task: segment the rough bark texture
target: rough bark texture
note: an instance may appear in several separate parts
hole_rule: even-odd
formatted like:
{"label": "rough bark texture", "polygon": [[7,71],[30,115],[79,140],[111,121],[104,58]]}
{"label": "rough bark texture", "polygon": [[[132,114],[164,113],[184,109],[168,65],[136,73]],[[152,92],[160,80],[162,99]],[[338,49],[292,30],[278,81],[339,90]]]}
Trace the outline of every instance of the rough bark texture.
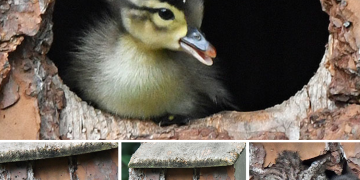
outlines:
{"label": "rough bark texture", "polygon": [[261,111],[251,112],[223,112],[204,119],[193,121],[187,126],[177,126],[161,127],[149,121],[129,120],[118,118],[96,109],[82,101],[63,84],[57,73],[57,67],[45,56],[52,42],[52,26],[51,17],[54,0],[31,0],[15,1],[5,0],[0,2],[0,21],[5,25],[0,27],[0,85],[1,89],[0,100],[0,139],[76,139],[80,140],[89,139],[203,139],[207,140],[216,139],[220,140],[225,139],[359,139],[359,114],[358,110],[360,82],[359,74],[360,20],[360,1],[356,0],[321,0],[323,10],[329,14],[330,18],[329,30],[330,34],[328,46],[317,72],[307,85],[295,95],[288,100],[281,104]]}
{"label": "rough bark texture", "polygon": [[321,0],[323,10],[330,15],[329,31],[333,40],[329,42],[328,47],[329,51],[326,64],[327,69],[331,74],[331,82],[328,87],[328,93],[329,99],[333,100],[337,105],[338,109],[332,109],[325,107],[321,107],[309,115],[301,124],[301,139],[360,139],[358,131],[360,123],[359,104],[360,77],[359,70],[360,66],[359,62],[360,58],[360,2],[356,0],[345,0],[341,1],[329,0]]}
{"label": "rough bark texture", "polygon": [[[46,115],[44,112],[44,106],[50,106],[47,104],[41,103],[42,95],[48,91],[43,87],[47,76],[57,72],[44,68],[50,61],[46,58],[46,54],[52,42],[52,29],[51,17],[53,2],[49,0],[33,1],[14,1],[6,0],[0,2],[1,9],[0,20],[2,25],[0,28],[1,39],[0,40],[0,64],[3,66],[0,69],[1,74],[0,117],[0,135],[1,139],[40,139],[40,126],[44,127],[47,123],[41,123]],[[55,131],[57,128],[50,128],[47,130]],[[54,140],[57,136],[52,136]]]}
{"label": "rough bark texture", "polygon": [[260,174],[271,173],[280,172],[274,171],[270,168],[276,164],[275,160],[283,151],[287,151],[298,152],[301,161],[311,160],[311,165],[302,173],[297,173],[303,175],[303,178],[299,179],[310,179],[308,177],[316,178],[321,179],[318,175],[322,174],[325,169],[333,172],[339,176],[344,170],[343,163],[347,163],[352,172],[357,176],[360,177],[359,170],[360,170],[359,157],[359,143],[289,143],[250,143],[250,170],[252,174],[256,176]]}

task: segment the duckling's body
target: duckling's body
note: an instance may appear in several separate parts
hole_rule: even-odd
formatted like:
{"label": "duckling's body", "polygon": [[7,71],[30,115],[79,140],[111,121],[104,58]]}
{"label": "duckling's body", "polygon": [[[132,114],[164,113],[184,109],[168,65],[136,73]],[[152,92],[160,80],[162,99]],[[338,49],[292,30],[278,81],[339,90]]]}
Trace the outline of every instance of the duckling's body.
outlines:
{"label": "duckling's body", "polygon": [[[217,104],[228,104],[228,93],[217,79],[216,68],[205,65],[189,54],[182,51],[178,40],[187,34],[183,27],[176,28],[170,32],[175,32],[174,42],[161,34],[167,27],[154,30],[160,31],[148,37],[142,38],[147,32],[143,35],[140,28],[151,28],[152,21],[147,21],[145,16],[141,16],[142,10],[132,12],[135,5],[141,8],[153,8],[153,4],[158,8],[167,8],[175,12],[175,21],[182,21],[177,19],[181,11],[164,0],[147,0],[143,1],[131,0],[120,0],[120,18],[112,18],[108,16],[98,23],[83,36],[77,52],[73,54],[72,66],[68,71],[68,83],[81,92],[83,99],[93,102],[100,108],[121,116],[131,118],[150,118],[171,115],[177,115],[194,118],[206,115],[206,109]],[[196,7],[202,12],[202,0],[191,0],[200,6]],[[136,23],[145,23],[145,27],[136,27]],[[129,28],[135,28],[137,32],[132,32]],[[168,42],[160,42],[159,37]],[[199,27],[199,21],[190,20],[197,23]],[[165,23],[170,23],[166,19]]]}

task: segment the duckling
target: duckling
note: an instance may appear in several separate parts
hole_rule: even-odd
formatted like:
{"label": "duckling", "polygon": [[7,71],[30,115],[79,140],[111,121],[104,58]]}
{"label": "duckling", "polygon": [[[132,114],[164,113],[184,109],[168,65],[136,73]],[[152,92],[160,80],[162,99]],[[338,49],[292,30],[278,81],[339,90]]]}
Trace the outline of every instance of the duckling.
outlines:
{"label": "duckling", "polygon": [[199,118],[208,115],[208,110],[215,106],[231,105],[229,93],[218,79],[219,73],[217,69],[211,66],[216,55],[216,50],[206,39],[200,29],[203,17],[204,4],[203,0],[107,0],[115,16],[105,16],[89,29],[80,39],[76,52],[72,52],[71,66],[67,69],[65,81],[71,87],[79,91],[83,99],[94,104],[99,108],[122,117],[138,119],[152,119],[163,124],[180,124],[195,118]]}

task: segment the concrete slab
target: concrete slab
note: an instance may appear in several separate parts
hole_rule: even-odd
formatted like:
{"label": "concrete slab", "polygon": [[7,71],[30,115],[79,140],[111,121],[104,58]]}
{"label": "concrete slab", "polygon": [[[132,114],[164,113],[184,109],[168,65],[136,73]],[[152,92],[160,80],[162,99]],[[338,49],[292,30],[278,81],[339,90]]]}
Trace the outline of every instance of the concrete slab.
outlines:
{"label": "concrete slab", "polygon": [[68,156],[75,155],[83,154],[100,151],[117,148],[118,144],[117,143],[101,142],[2,142],[0,145],[0,163],[33,160],[51,158]]}
{"label": "concrete slab", "polygon": [[130,168],[185,168],[204,167],[208,167],[225,166],[234,165],[240,154],[245,148],[245,143],[230,143],[223,142],[219,143],[215,142],[205,143],[194,142],[186,143],[181,143],[173,142],[169,143],[155,142],[149,143],[143,143],[140,147],[134,154],[131,159],[129,165]]}

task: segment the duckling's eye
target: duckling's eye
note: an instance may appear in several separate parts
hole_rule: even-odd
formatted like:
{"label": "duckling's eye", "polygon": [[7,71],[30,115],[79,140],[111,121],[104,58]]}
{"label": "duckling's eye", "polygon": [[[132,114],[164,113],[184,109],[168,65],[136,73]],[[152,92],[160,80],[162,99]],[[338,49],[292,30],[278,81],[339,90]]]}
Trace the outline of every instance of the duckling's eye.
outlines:
{"label": "duckling's eye", "polygon": [[158,13],[160,17],[164,20],[174,20],[175,18],[175,17],[172,11],[168,9],[162,8],[163,9],[159,9]]}

